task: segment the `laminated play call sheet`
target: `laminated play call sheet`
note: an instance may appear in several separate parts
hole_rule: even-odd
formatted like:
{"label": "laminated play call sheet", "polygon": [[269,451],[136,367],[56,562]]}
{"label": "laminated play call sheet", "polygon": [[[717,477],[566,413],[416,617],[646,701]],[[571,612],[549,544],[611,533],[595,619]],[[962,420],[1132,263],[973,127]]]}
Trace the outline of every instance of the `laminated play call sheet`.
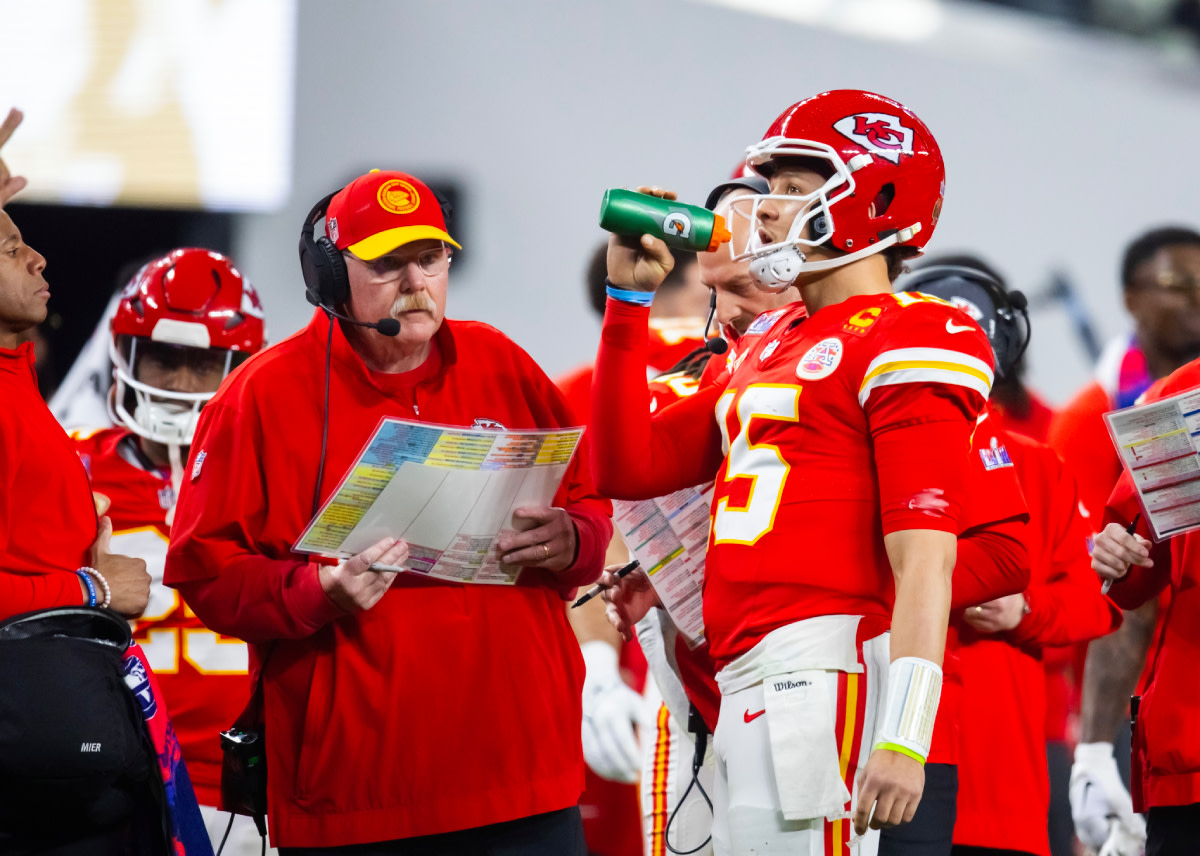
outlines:
{"label": "laminated play call sheet", "polygon": [[1170,398],[1106,414],[1105,418],[1114,443],[1125,467],[1131,475],[1155,540],[1160,540],[1200,527],[1200,390],[1191,390]]}
{"label": "laminated play call sheet", "polygon": [[498,431],[458,428],[384,418],[333,494],[293,547],[298,552],[341,558],[353,556],[386,536],[407,540],[410,554],[402,570],[458,582],[513,584],[522,569],[501,563],[494,545],[501,531],[513,529],[512,510],[524,506],[550,506],[582,434],[582,428],[547,431]]}
{"label": "laminated play call sheet", "polygon": [[709,487],[688,488],[657,499],[642,501],[614,501],[614,523],[633,555],[647,573],[668,614],[689,645],[694,648],[704,641],[702,602],[705,557],[710,525],[709,516],[713,490]]}

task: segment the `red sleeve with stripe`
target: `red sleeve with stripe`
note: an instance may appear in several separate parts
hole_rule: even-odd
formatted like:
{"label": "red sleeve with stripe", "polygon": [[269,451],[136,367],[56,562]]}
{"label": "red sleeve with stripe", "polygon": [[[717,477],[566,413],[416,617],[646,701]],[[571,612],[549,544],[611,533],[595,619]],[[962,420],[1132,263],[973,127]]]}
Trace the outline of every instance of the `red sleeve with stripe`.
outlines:
{"label": "red sleeve with stripe", "polygon": [[939,301],[912,304],[893,314],[878,352],[864,371],[859,398],[869,425],[878,473],[883,530],[885,534],[906,529],[931,529],[958,533],[966,469],[976,422],[985,405],[992,378],[992,353],[986,335],[960,311]]}

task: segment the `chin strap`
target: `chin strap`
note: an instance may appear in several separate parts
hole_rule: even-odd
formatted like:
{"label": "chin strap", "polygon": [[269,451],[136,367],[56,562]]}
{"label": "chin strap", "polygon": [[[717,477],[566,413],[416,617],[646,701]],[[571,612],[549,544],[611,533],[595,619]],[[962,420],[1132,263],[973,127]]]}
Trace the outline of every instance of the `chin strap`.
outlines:
{"label": "chin strap", "polygon": [[173,524],[173,519],[183,479],[183,463],[181,453],[181,447],[177,444],[167,444],[171,473],[171,482],[173,494],[172,503],[166,514],[166,522],[169,527]]}
{"label": "chin strap", "polygon": [[[921,230],[921,224],[917,223],[905,229],[900,230],[878,242],[853,252],[823,261],[808,262],[804,254],[794,247],[777,250],[751,260],[751,270],[763,285],[769,289],[780,290],[789,286],[794,282],[795,276],[785,283],[781,283],[779,279],[766,272],[771,270],[772,257],[792,251],[801,259],[797,274],[821,271],[843,266],[896,245],[906,243]],[[760,265],[771,281],[765,281],[758,271]]]}

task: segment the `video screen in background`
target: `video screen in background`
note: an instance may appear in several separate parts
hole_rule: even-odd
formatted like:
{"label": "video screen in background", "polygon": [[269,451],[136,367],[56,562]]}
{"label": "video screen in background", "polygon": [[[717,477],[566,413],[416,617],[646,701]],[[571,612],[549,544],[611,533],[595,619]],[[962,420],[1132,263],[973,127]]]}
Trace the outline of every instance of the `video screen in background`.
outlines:
{"label": "video screen in background", "polygon": [[296,22],[296,0],[56,0],[52,3],[0,0],[0,19],[8,36],[0,58],[0,115],[13,105],[25,111],[25,120],[3,152],[9,166],[31,181],[22,201],[73,204],[110,204],[233,211],[270,211],[285,202],[290,182]]}

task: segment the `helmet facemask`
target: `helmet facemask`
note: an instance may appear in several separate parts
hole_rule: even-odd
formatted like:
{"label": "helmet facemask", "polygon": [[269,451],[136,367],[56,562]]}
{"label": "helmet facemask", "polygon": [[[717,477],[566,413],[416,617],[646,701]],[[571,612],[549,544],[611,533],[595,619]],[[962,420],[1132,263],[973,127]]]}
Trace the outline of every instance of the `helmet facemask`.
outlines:
{"label": "helmet facemask", "polygon": [[[111,418],[145,439],[169,446],[187,446],[191,444],[201,408],[215,393],[215,386],[249,355],[239,352],[157,342],[144,337],[123,335],[110,338],[110,353],[114,366],[115,389],[108,402]],[[137,380],[140,363],[150,359],[169,372],[188,367],[196,376],[217,378],[213,391],[186,392],[163,389]]]}
{"label": "helmet facemask", "polygon": [[[844,257],[824,262],[809,262],[803,249],[829,244],[835,229],[833,205],[855,192],[855,183],[852,173],[859,164],[847,164],[833,147],[814,141],[774,137],[748,148],[747,162],[765,172],[764,166],[776,158],[801,159],[817,162],[818,171],[830,175],[819,188],[807,194],[769,194],[742,197],[731,201],[731,217],[748,219],[747,238],[742,247],[729,246],[734,261],[750,261],[751,271],[762,289],[780,291],[790,286],[800,273],[845,264]],[[768,202],[800,208],[794,215],[785,238],[763,245],[758,229],[762,204]]]}

